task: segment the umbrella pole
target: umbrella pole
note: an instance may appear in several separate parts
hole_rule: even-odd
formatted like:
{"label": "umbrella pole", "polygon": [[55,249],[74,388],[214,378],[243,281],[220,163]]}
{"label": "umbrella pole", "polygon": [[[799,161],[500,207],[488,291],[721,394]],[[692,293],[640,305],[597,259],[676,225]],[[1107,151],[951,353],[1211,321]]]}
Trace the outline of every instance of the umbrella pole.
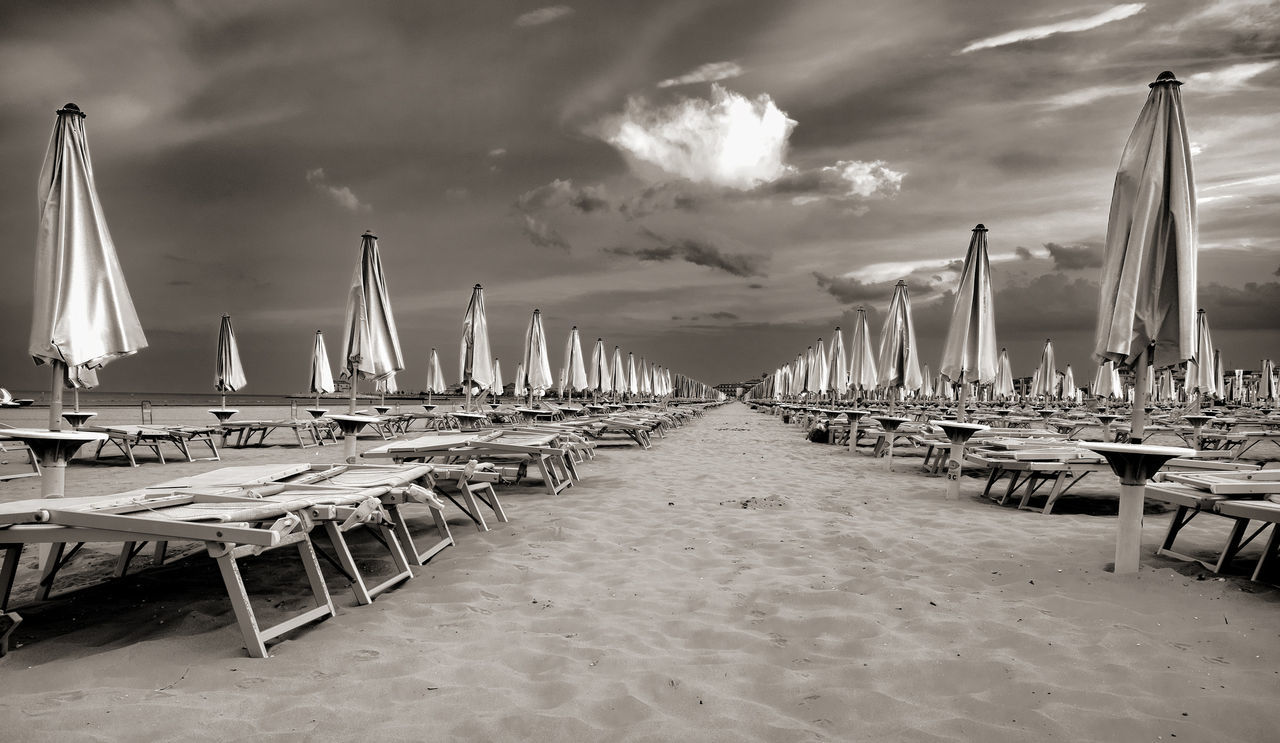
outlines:
{"label": "umbrella pole", "polygon": [[226,407],[226,395],[224,391],[221,396],[220,408],[225,409]]}
{"label": "umbrella pole", "polygon": [[79,403],[79,387],[75,386],[73,389],[73,399],[74,411],[78,413],[80,408]]}
{"label": "umbrella pole", "polygon": [[1137,358],[1135,372],[1134,399],[1131,412],[1131,429],[1128,443],[1141,444],[1144,438],[1145,426],[1145,407],[1147,399],[1146,389],[1147,375],[1147,362],[1149,349],[1144,348]]}
{"label": "umbrella pole", "polygon": [[966,422],[966,410],[969,394],[969,384],[966,383],[965,376],[962,371],[960,378],[960,392],[957,410],[957,420],[960,422]]}
{"label": "umbrella pole", "polygon": [[464,380],[465,392],[466,397],[465,400],[465,412],[471,412],[472,401],[471,380]]}
{"label": "umbrella pole", "polygon": [[51,365],[52,373],[51,394],[49,412],[49,431],[61,431],[63,404],[63,379],[67,367],[63,362],[54,360]]}

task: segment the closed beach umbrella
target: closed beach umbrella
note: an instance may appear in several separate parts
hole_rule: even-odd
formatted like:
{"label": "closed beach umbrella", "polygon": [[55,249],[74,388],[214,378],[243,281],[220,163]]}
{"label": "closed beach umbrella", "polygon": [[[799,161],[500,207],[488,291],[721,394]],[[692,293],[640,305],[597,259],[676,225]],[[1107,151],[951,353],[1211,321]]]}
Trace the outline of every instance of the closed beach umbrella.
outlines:
{"label": "closed beach umbrella", "polygon": [[843,395],[849,388],[849,378],[846,353],[841,328],[836,327],[833,334],[829,351],[828,362],[828,389],[836,396]]}
{"label": "closed beach umbrella", "polygon": [[610,373],[611,385],[611,392],[619,396],[626,391],[626,373],[624,361],[619,347],[615,346],[612,357]]}
{"label": "closed beach umbrella", "polygon": [[813,353],[810,360],[811,368],[812,392],[822,395],[828,391],[828,369],[827,365],[828,359],[824,341],[819,337],[816,346],[812,347]]}
{"label": "closed beach umbrella", "polygon": [[1072,368],[1070,364],[1067,364],[1063,377],[1061,394],[1064,399],[1075,401],[1077,397],[1077,391]]}
{"label": "closed beach umbrella", "polygon": [[[1167,350],[1166,362],[1180,362],[1195,357],[1195,327],[1197,258],[1197,215],[1192,161],[1180,95],[1180,83],[1171,72],[1162,72],[1150,86],[1149,95],[1123,151],[1114,187],[1105,245],[1094,353],[1101,360],[1109,359],[1134,366],[1141,376],[1147,365],[1136,361],[1154,343],[1158,354]],[[1137,399],[1133,407],[1132,441],[1141,442],[1144,425],[1142,400]],[[1140,394],[1145,392],[1143,383],[1135,385]]]}
{"label": "closed beach umbrella", "polygon": [[222,393],[222,408],[226,406],[226,393],[236,391],[244,387],[247,381],[239,353],[230,315],[224,314],[221,318],[216,358],[215,381],[216,390]]}
{"label": "closed beach umbrella", "polygon": [[635,356],[629,351],[627,360],[626,391],[632,398],[637,397],[640,391]]}
{"label": "closed beach umbrella", "polygon": [[1280,384],[1276,378],[1274,362],[1270,359],[1264,359],[1261,363],[1260,377],[1258,391],[1258,396],[1260,400],[1274,400],[1280,397]]}
{"label": "closed beach umbrella", "polygon": [[513,386],[512,394],[517,399],[525,396],[526,392],[526,376],[523,362],[517,364]]}
{"label": "closed beach umbrella", "polygon": [[[987,243],[987,230],[983,224],[979,224],[973,229],[957,289],[939,373],[953,382],[988,384],[993,382],[999,370],[995,329],[992,285]],[[962,386],[959,420],[964,421],[964,399],[967,395],[967,386]]]}
{"label": "closed beach umbrella", "polygon": [[490,388],[494,396],[495,400],[503,394],[504,390],[504,382],[502,377],[500,361],[495,357],[492,361],[492,379]]}
{"label": "closed beach umbrella", "polygon": [[851,338],[849,372],[851,390],[855,392],[874,389],[878,382],[875,354],[870,336],[865,307],[857,307],[854,329]]}
{"label": "closed beach umbrella", "polygon": [[882,334],[879,356],[877,362],[880,386],[890,389],[900,389],[904,393],[919,390],[923,382],[918,355],[908,289],[905,280],[899,280],[895,286]]}
{"label": "closed beach umbrella", "polygon": [[88,372],[148,346],[131,299],[97,192],[84,123],[85,114],[70,102],[59,111],[42,166],[37,187],[39,218],[37,231],[33,294],[33,315],[28,351],[36,363],[54,365],[49,428],[57,431],[61,426],[62,389],[65,382],[78,387],[97,382]]}
{"label": "closed beach umbrella", "polygon": [[492,358],[487,328],[487,322],[482,285],[475,284],[463,321],[463,331],[460,342],[460,379],[466,391],[466,406],[469,411],[474,387],[482,392],[493,386],[493,375]]}
{"label": "closed beach umbrella", "polygon": [[448,385],[442,368],[437,350],[433,347],[430,353],[427,377],[427,390],[429,394],[443,394],[448,390]]}
{"label": "closed beach umbrella", "polygon": [[999,399],[1007,399],[1013,397],[1015,392],[1010,361],[1007,350],[1002,348],[998,358],[998,373],[993,385],[993,395]]}
{"label": "closed beach umbrella", "polygon": [[[1184,361],[1195,356],[1194,316],[1196,307],[1197,245],[1196,197],[1190,148],[1177,81],[1172,72],[1162,72],[1150,88],[1145,104],[1123,151],[1114,187],[1103,258],[1094,353],[1100,361],[1109,359],[1133,366],[1137,375],[1129,441],[1141,444],[1145,429],[1144,390],[1148,364],[1148,348],[1153,345],[1166,364]],[[1135,459],[1117,473],[1122,475],[1115,567],[1117,574],[1138,571],[1145,478],[1155,471]],[[1162,463],[1168,457],[1152,453],[1149,462]]]}
{"label": "closed beach umbrella", "polygon": [[333,393],[336,388],[322,331],[316,330],[311,359],[309,391],[316,396],[316,405],[318,409],[321,394]]}
{"label": "closed beach umbrella", "polygon": [[349,413],[354,413],[359,379],[363,377],[377,380],[404,369],[402,356],[376,236],[366,231],[361,238],[361,255],[354,272],[347,300],[341,356],[343,366],[341,377],[348,380],[350,385]]}
{"label": "closed beach umbrella", "polygon": [[1046,339],[1039,362],[1033,380],[1032,388],[1030,393],[1033,397],[1042,396],[1048,400],[1056,397],[1056,361],[1051,339]]}
{"label": "closed beach umbrella", "polygon": [[922,384],[920,390],[921,397],[928,398],[935,396],[942,387],[935,387],[934,380],[929,365],[925,364],[922,368]]}
{"label": "closed beach umbrella", "polygon": [[553,380],[550,368],[549,350],[540,311],[535,309],[532,314],[529,327],[526,333],[521,374],[518,375],[517,385],[532,396],[541,397],[552,387]]}
{"label": "closed beach umbrella", "polygon": [[610,371],[610,360],[602,338],[598,338],[593,348],[591,356],[591,362],[587,377],[589,388],[599,394],[607,394],[612,387]]}
{"label": "closed beach umbrella", "polygon": [[1205,397],[1220,396],[1223,391],[1216,383],[1215,370],[1212,360],[1214,356],[1214,347],[1205,309],[1199,309],[1196,314],[1195,331],[1195,355],[1187,364],[1187,374],[1185,384],[1188,391],[1197,393],[1192,409],[1197,412]]}
{"label": "closed beach umbrella", "polygon": [[565,362],[565,383],[571,397],[574,391],[581,392],[589,389],[589,381],[582,350],[577,326],[572,326],[566,345]]}

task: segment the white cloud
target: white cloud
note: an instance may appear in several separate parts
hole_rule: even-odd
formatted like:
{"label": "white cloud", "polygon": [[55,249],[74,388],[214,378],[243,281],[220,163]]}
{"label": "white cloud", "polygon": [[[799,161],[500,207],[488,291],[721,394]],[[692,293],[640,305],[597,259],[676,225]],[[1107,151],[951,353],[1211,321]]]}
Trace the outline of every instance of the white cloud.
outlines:
{"label": "white cloud", "polygon": [[1092,16],[1013,31],[972,42],[961,50],[961,54],[979,50],[1009,45],[1026,41],[1043,39],[1062,33],[1075,33],[1093,29],[1110,23],[1128,18],[1142,11],[1145,7],[1145,3],[1129,3],[1116,6],[1098,14]]}
{"label": "white cloud", "polygon": [[833,166],[824,167],[823,171],[834,173],[848,183],[848,196],[868,197],[887,192],[895,192],[899,189],[904,173],[891,169],[882,160],[873,162],[855,161],[839,161]]}
{"label": "white cloud", "polygon": [[723,61],[704,64],[687,73],[674,78],[666,79],[657,83],[657,87],[664,88],[696,83],[713,82],[739,77],[745,72],[737,63],[730,61]]}
{"label": "white cloud", "polygon": [[523,14],[516,18],[515,25],[522,27],[536,26],[552,22],[560,19],[573,13],[573,9],[565,5],[557,5],[542,8]]}
{"label": "white cloud", "polygon": [[1280,61],[1273,61],[1237,64],[1219,70],[1213,71],[1194,73],[1187,78],[1186,83],[1197,87],[1198,92],[1209,94],[1235,91],[1246,88],[1249,81],[1253,78],[1276,67]]}
{"label": "white cloud", "polygon": [[691,98],[663,107],[654,107],[642,98],[632,98],[623,113],[602,122],[601,137],[630,157],[640,171],[656,168],[664,174],[686,178],[691,181],[744,190],[775,180],[786,173],[785,158],[790,134],[796,124],[764,93],[752,100],[713,83],[710,100]]}
{"label": "white cloud", "polygon": [[323,167],[307,170],[306,179],[316,190],[329,196],[341,207],[350,211],[359,213],[371,211],[371,205],[362,202],[349,187],[329,184]]}
{"label": "white cloud", "polygon": [[1094,86],[1067,92],[1048,99],[1047,104],[1053,107],[1060,108],[1074,107],[1088,104],[1106,98],[1115,97],[1121,95],[1138,95],[1136,86]]}

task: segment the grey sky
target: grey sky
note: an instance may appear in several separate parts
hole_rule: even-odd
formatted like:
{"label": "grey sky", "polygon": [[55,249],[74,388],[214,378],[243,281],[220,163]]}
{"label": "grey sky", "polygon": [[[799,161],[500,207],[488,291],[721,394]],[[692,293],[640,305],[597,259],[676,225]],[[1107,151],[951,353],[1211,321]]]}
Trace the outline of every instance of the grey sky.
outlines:
{"label": "grey sky", "polygon": [[530,310],[540,307],[554,349],[571,327],[715,384],[782,364],[866,303],[876,324],[898,277],[912,282],[923,360],[936,369],[948,293],[974,223],[989,227],[1000,338],[1020,375],[1031,373],[1044,337],[1087,379],[1100,246],[1118,157],[1156,73],[1171,68],[1180,78],[1200,191],[1201,294],[1227,367],[1253,366],[1280,345],[1280,3],[1244,0],[1131,3],[772,2],[510,3],[188,2],[77,3],[7,2],[0,11],[0,234],[6,235],[0,385],[41,388],[45,376],[26,358],[37,175],[58,106],[73,100],[85,110],[98,187],[151,348],[102,371],[104,389],[210,390],[219,316],[233,314],[252,391],[301,391],[314,329],[324,329],[336,349],[345,293],[365,228],[378,234],[408,368],[398,379],[404,389],[423,385],[428,349],[437,346],[452,377],[461,322],[472,283],[484,283],[495,352],[513,371]]}

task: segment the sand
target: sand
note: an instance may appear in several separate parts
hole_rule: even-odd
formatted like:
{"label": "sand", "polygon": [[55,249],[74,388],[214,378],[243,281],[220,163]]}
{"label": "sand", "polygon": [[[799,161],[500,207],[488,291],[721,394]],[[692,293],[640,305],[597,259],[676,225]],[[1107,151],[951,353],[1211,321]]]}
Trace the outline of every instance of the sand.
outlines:
{"label": "sand", "polygon": [[[533,484],[501,490],[511,522],[481,534],[456,514],[449,519],[458,542],[371,606],[357,607],[340,579],[329,576],[340,615],[272,643],[269,660],[247,658],[211,560],[200,556],[25,610],[17,649],[0,663],[0,737],[6,740],[253,739],[765,741],[844,740],[1274,741],[1279,720],[1280,590],[1152,555],[1169,514],[1148,513],[1141,573],[1122,577],[1109,573],[1115,527],[1114,479],[1098,478],[1065,496],[1051,517],[981,501],[981,479],[965,478],[960,501],[944,501],[945,480],[921,475],[918,459],[899,458],[890,474],[881,460],[806,441],[796,427],[732,403],[655,442],[653,450],[609,449],[583,468],[584,482],[553,498]],[[184,464],[128,466],[76,464],[68,470],[68,492],[111,492],[220,466]],[[287,608],[298,605],[300,584],[287,555],[245,561],[249,584]],[[223,464],[334,459],[337,448],[229,450]],[[1211,552],[1226,532],[1216,525],[1190,530],[1188,545]],[[38,494],[38,482],[0,483],[5,500]]]}

